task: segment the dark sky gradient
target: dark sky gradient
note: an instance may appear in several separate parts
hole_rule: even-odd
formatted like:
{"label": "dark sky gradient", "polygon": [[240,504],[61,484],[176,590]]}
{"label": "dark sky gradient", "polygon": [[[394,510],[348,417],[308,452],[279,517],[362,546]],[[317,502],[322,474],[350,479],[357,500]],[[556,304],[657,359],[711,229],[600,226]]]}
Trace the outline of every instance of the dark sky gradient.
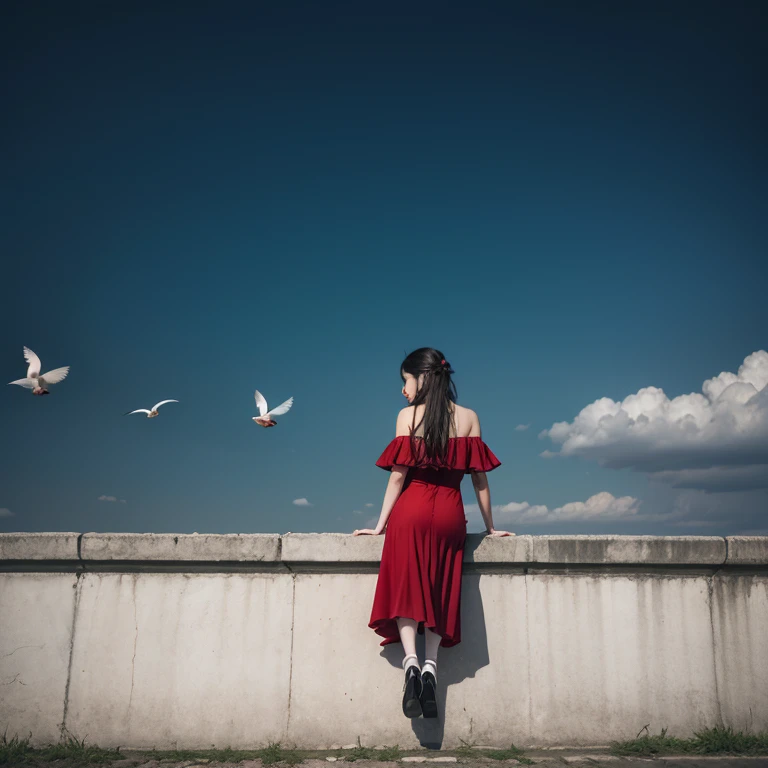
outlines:
{"label": "dark sky gradient", "polygon": [[[0,530],[264,532],[353,530],[378,511],[387,476],[372,464],[391,438],[402,399],[398,367],[405,353],[423,344],[440,347],[455,369],[460,401],[479,412],[485,440],[504,463],[490,478],[494,504],[522,501],[554,507],[604,491],[641,498],[646,509],[671,509],[679,492],[651,485],[643,474],[605,469],[581,459],[545,461],[537,434],[604,395],[619,400],[645,386],[661,386],[670,397],[700,390],[702,382],[767,347],[765,82],[768,8],[760,2],[510,2],[459,4],[275,3],[13,2],[3,4],[0,20],[3,66],[0,139],[3,155],[0,306],[0,372],[6,382],[24,375],[23,344],[40,354],[45,369],[71,364],[70,376],[43,399],[11,386],[2,391],[0,510]],[[726,533],[765,527],[765,492],[705,498],[718,525],[680,527],[618,523],[561,524],[519,533]],[[296,405],[274,430],[253,425],[255,387],[275,406],[292,394]],[[121,414],[165,398],[178,398],[153,421]]]}

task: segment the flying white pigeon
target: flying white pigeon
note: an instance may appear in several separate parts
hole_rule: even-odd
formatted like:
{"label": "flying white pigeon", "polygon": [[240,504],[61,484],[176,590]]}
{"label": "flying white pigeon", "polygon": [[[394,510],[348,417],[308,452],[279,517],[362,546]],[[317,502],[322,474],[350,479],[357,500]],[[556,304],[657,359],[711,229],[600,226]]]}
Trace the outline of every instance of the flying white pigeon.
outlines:
{"label": "flying white pigeon", "polygon": [[153,418],[159,415],[157,408],[167,403],[176,402],[180,401],[171,399],[169,400],[164,400],[158,403],[151,408],[153,409],[137,409],[133,411],[129,412],[123,415],[130,415],[138,413],[146,413],[148,418]]}
{"label": "flying white pigeon", "polygon": [[260,415],[252,419],[258,424],[265,427],[275,425],[268,422],[274,422],[273,417],[285,414],[291,407],[293,403],[293,396],[269,412],[266,400],[258,390],[255,390],[255,401]]}
{"label": "flying white pigeon", "polygon": [[25,346],[23,349],[25,358],[29,364],[26,378],[10,382],[8,384],[15,384],[31,390],[33,395],[49,395],[48,386],[61,382],[67,375],[69,370],[69,366],[58,368],[41,375],[41,362],[38,356],[30,349]]}

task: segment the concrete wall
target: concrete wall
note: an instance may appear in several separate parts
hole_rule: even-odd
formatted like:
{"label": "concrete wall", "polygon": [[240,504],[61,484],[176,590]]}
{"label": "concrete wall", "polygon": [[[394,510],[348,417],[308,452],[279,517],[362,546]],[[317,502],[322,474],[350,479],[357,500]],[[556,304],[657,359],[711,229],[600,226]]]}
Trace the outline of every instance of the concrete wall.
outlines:
{"label": "concrete wall", "polygon": [[723,724],[751,732],[768,729],[768,537],[530,536],[497,539],[468,536],[462,592],[462,644],[439,652],[440,718],[410,721],[402,715],[402,645],[379,646],[380,638],[367,627],[383,538],[335,534],[231,535],[0,533],[0,729],[42,745],[69,733],[105,747],[256,747],[277,740],[302,747],[327,747],[351,744],[453,747],[464,741],[497,746],[593,745],[636,736],[644,725],[685,737],[702,728]]}

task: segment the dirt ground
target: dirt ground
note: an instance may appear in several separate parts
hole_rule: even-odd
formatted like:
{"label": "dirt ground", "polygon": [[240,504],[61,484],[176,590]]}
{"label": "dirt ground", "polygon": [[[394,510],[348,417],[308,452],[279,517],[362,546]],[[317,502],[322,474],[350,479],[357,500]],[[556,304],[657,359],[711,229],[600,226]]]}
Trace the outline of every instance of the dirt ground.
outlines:
{"label": "dirt ground", "polygon": [[[558,753],[527,753],[526,757],[534,762],[535,768],[566,768],[566,766],[616,768],[701,768],[768,768],[768,756],[746,757],[713,757],[691,756],[640,758],[619,757],[592,752],[558,751]],[[371,760],[348,761],[340,758],[334,760],[320,759],[307,759],[298,764],[296,768],[330,768],[334,762],[343,764],[332,768],[404,768],[410,763],[426,763],[425,768],[455,764],[457,768],[490,768],[494,764],[501,768],[507,768],[511,765],[524,765],[516,760],[496,760],[488,758],[457,758],[435,755],[388,762]],[[123,759],[102,763],[90,763],[86,768],[262,768],[261,760],[243,760],[239,762],[221,762],[213,760],[186,760],[182,761],[147,759],[146,755],[126,753]],[[85,764],[69,760],[34,763],[37,768],[85,768]],[[270,768],[292,768],[284,763],[274,763]]]}

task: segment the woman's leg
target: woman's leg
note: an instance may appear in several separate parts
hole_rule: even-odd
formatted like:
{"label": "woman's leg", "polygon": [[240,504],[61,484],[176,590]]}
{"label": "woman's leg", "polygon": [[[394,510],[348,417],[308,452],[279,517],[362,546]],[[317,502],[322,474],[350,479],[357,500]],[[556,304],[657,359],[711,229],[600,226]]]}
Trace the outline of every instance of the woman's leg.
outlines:
{"label": "woman's leg", "polygon": [[409,666],[414,665],[418,666],[418,660],[416,652],[416,637],[418,622],[410,618],[396,617],[396,620],[405,655],[403,666],[406,671]]}
{"label": "woman's leg", "polygon": [[441,636],[425,626],[425,661],[421,672],[430,671],[436,677],[436,668],[439,645],[441,640]]}
{"label": "woman's leg", "polygon": [[436,691],[436,667],[438,650],[441,639],[440,635],[425,627],[425,660],[421,670],[423,686],[421,700],[423,717],[428,718],[436,718],[438,714]]}
{"label": "woman's leg", "polygon": [[423,713],[420,699],[422,692],[422,684],[415,644],[415,639],[418,623],[414,620],[409,618],[395,617],[405,653],[403,661],[403,667],[405,671],[405,679],[403,689],[402,709],[407,718],[418,718]]}

